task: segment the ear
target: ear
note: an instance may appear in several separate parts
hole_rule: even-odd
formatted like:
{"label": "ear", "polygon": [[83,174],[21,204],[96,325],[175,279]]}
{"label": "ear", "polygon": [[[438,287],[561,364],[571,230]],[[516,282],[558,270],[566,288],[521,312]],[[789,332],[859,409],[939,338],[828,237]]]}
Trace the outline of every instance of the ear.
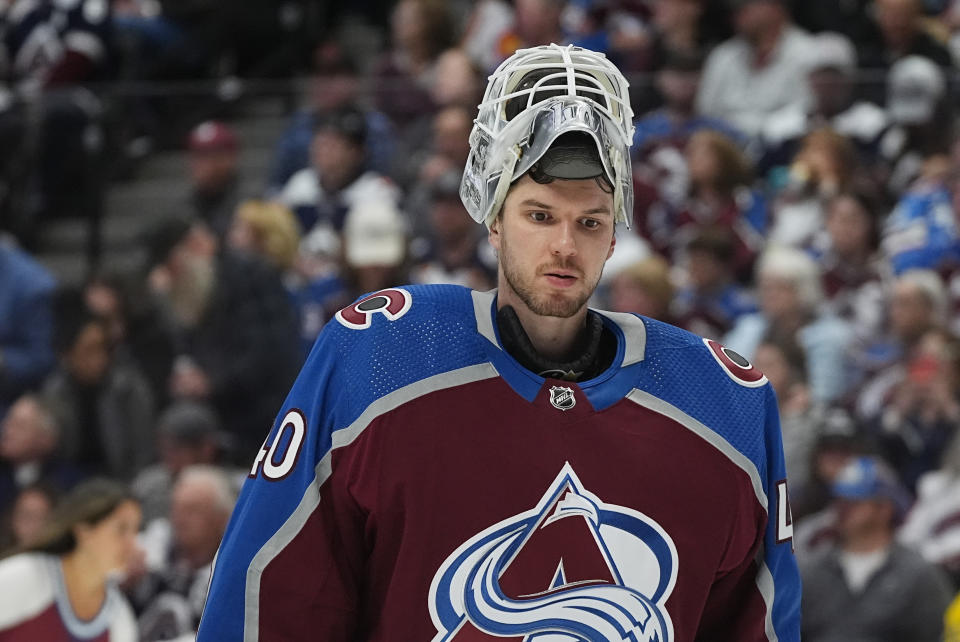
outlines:
{"label": "ear", "polygon": [[500,233],[501,217],[496,217],[489,227],[488,230],[488,239],[493,248],[499,253],[500,251],[500,244],[501,238]]}
{"label": "ear", "polygon": [[612,256],[614,252],[616,243],[616,234],[614,234],[612,238],[606,259],[609,260]]}

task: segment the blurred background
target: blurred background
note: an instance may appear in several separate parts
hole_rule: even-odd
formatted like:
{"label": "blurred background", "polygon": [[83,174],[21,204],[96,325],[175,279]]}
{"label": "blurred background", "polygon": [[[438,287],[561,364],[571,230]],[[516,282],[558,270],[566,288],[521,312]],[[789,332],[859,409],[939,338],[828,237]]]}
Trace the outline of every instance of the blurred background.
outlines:
{"label": "blurred background", "polygon": [[212,558],[241,482],[314,339],[333,313],[363,293],[402,283],[456,283],[483,290],[496,285],[496,258],[457,196],[472,123],[488,74],[518,47],[569,42],[606,53],[629,77],[636,129],[632,149],[636,204],[631,228],[622,227],[593,305],[658,318],[722,342],[760,366],[779,395],[797,555],[805,578],[804,640],[960,640],[960,524],[960,85],[960,2],[949,0],[318,0],[0,0],[0,552],[29,545],[64,492],[91,476],[108,476],[133,490],[145,518],[124,584],[146,642],[189,636],[196,628]]}

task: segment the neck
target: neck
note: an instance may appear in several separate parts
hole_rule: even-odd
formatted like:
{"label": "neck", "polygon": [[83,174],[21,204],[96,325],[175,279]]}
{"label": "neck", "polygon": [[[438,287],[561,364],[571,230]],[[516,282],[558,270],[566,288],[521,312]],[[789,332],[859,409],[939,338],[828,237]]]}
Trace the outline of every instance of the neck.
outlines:
{"label": "neck", "polygon": [[508,305],[513,307],[522,326],[535,350],[544,357],[553,361],[564,362],[576,358],[574,351],[577,345],[577,340],[585,326],[587,310],[585,305],[571,317],[565,318],[539,315],[529,309],[510,287],[501,276],[498,293],[498,310]]}
{"label": "neck", "polygon": [[91,560],[80,551],[75,551],[64,555],[61,559],[64,580],[71,605],[76,615],[82,619],[90,619],[99,611],[106,596],[107,574],[103,571]]}
{"label": "neck", "polygon": [[874,531],[864,532],[849,536],[844,540],[843,547],[846,552],[851,553],[872,553],[887,549],[892,544],[892,537],[891,533],[885,530],[876,530]]}

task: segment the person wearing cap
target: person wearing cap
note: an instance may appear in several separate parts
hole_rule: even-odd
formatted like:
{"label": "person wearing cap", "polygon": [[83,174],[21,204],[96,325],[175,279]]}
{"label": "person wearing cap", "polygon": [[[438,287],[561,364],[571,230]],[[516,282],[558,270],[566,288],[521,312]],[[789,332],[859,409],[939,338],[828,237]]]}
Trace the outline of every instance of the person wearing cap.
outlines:
{"label": "person wearing cap", "polygon": [[707,59],[697,99],[698,112],[703,115],[724,119],[749,136],[758,135],[771,114],[788,104],[805,103],[809,100],[809,90],[806,82],[807,60],[814,46],[810,36],[792,24],[785,0],[730,0],[737,35],[714,48]]}
{"label": "person wearing cap", "polygon": [[[944,70],[923,56],[906,56],[892,65],[886,77],[886,110],[893,125],[880,141],[880,151],[886,167],[886,189],[896,199],[921,180],[925,163],[932,155],[947,155],[956,131],[955,118],[951,109]],[[935,183],[939,181],[931,180],[925,183]]]}
{"label": "person wearing cap", "polygon": [[857,99],[857,52],[850,39],[840,33],[824,32],[812,36],[813,43],[808,60],[807,83],[809,87],[811,99],[808,103],[792,103],[773,113],[761,129],[762,157],[758,163],[761,173],[767,174],[771,169],[787,165],[800,146],[800,140],[814,129],[827,126],[851,140],[857,147],[865,161],[879,160],[879,140],[889,126],[889,119],[885,111],[874,103]]}
{"label": "person wearing cap", "polygon": [[[592,309],[587,305],[618,242],[614,229],[632,216],[630,149],[633,116],[625,77],[602,54],[572,46],[550,45],[517,51],[492,75],[471,134],[471,150],[460,185],[461,201],[473,221],[484,226],[498,257],[497,289],[483,292],[455,285],[398,285],[365,295],[338,312],[321,334],[250,469],[217,557],[197,640],[447,640],[542,639],[783,642],[800,640],[799,576],[790,543],[792,530],[775,395],[762,374],[741,356],[713,342],[647,317]],[[346,219],[347,255],[353,226],[386,230],[387,213],[359,209]],[[362,252],[396,250],[395,239],[372,237]]]}
{"label": "person wearing cap", "polygon": [[455,283],[479,290],[485,290],[494,286],[496,273],[496,259],[485,240],[467,215],[459,195],[461,171],[448,171],[435,178],[426,186],[429,196],[429,218],[426,233],[414,239],[410,245],[413,264],[411,277],[415,283]]}
{"label": "person wearing cap", "polygon": [[173,485],[181,471],[189,466],[203,464],[215,464],[223,458],[229,445],[229,439],[222,429],[215,409],[207,403],[186,399],[172,402],[160,415],[156,423],[158,462],[140,471],[131,483],[131,489],[141,502],[145,524],[166,515],[169,509]]}
{"label": "person wearing cap", "polygon": [[276,200],[290,208],[296,215],[304,234],[308,236],[318,230],[332,230],[338,234],[342,231],[347,212],[353,205],[361,201],[378,200],[398,205],[400,198],[399,190],[384,176],[369,168],[366,143],[369,133],[363,112],[351,106],[333,111],[317,120],[311,144],[311,166],[294,173],[277,195]]}
{"label": "person wearing cap", "polygon": [[[858,34],[857,41],[859,53],[859,68],[866,70],[888,70],[893,63],[905,57],[915,55],[924,57],[940,67],[947,68],[952,67],[952,59],[949,51],[925,25],[924,20],[925,6],[923,0],[874,0],[872,12],[866,12],[869,17],[863,33]],[[876,95],[875,90],[868,93]]]}
{"label": "person wearing cap", "polygon": [[915,552],[895,542],[895,530],[909,507],[910,497],[891,470],[879,458],[862,456],[852,460],[839,474],[832,487],[837,517],[838,539],[836,545],[809,558],[801,558],[804,609],[803,638],[804,642],[819,642],[849,640],[872,640],[940,642],[943,628],[943,615],[954,593],[945,575]]}
{"label": "person wearing cap", "polygon": [[196,125],[188,135],[189,167],[191,190],[190,199],[191,211],[207,223],[220,240],[225,239],[232,220],[234,210],[240,201],[241,183],[239,169],[240,151],[237,135],[230,126],[223,122],[210,120]]}

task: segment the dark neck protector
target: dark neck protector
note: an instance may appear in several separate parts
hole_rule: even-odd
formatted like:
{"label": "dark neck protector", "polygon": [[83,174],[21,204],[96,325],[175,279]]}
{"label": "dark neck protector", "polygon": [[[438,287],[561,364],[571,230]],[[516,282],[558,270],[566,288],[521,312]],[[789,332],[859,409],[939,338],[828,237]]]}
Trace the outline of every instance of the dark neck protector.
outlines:
{"label": "dark neck protector", "polygon": [[561,363],[549,359],[541,355],[536,351],[512,306],[504,306],[498,310],[496,319],[504,349],[524,367],[542,377],[574,381],[586,381],[598,375],[609,367],[615,357],[617,349],[617,340],[613,333],[606,329],[600,316],[594,312],[588,311],[585,327],[578,338],[575,352],[581,355],[576,360]]}

